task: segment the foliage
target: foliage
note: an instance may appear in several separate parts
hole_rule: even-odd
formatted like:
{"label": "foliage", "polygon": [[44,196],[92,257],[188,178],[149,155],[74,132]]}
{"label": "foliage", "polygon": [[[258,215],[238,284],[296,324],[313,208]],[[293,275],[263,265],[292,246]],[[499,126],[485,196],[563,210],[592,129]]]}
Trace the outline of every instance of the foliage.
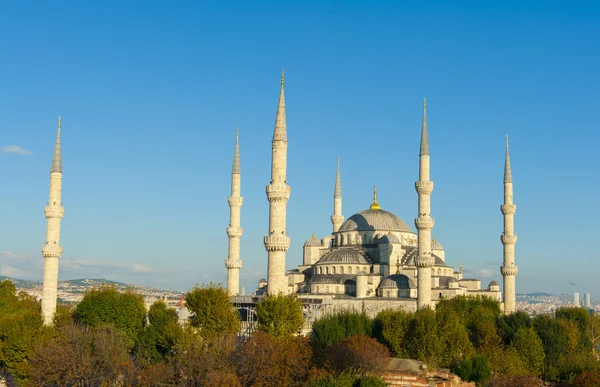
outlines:
{"label": "foliage", "polygon": [[209,285],[204,284],[197,286],[185,295],[186,306],[193,315],[192,322],[193,326],[200,328],[200,334],[206,338],[214,335],[230,333],[237,333],[240,328],[240,321],[238,312],[233,307],[227,290],[220,284],[215,284],[211,282]]}
{"label": "foliage", "polygon": [[596,387],[600,386],[600,371],[596,370],[594,371],[584,371],[580,374],[576,376],[573,380],[571,384],[572,386],[583,387]]}
{"label": "foliage", "polygon": [[363,376],[371,373],[375,373],[381,370],[390,356],[389,351],[384,345],[380,344],[377,340],[361,334],[362,335],[352,336],[345,339],[341,342],[330,347],[328,352],[327,361],[327,365],[334,370],[339,373],[349,369],[354,370]]}
{"label": "foliage", "polygon": [[416,312],[410,324],[408,332],[408,339],[406,344],[410,358],[419,360],[433,367],[440,365],[441,361],[440,354],[443,349],[437,327],[436,315],[434,311],[429,308],[425,308]]}
{"label": "foliage", "polygon": [[328,347],[338,343],[351,336],[363,334],[371,337],[373,330],[373,320],[368,317],[364,312],[348,311],[340,312],[324,316],[313,323],[312,330],[310,336],[317,361],[321,363],[324,359]]}
{"label": "foliage", "polygon": [[472,358],[468,358],[457,364],[453,371],[464,380],[476,382],[482,384],[488,381],[492,375],[492,371],[490,363],[487,357],[480,355],[474,355]]}
{"label": "foliage", "polygon": [[382,380],[382,379],[377,376],[371,375],[363,377],[363,378],[358,380],[355,384],[356,387],[386,387],[389,385]]}
{"label": "foliage", "polygon": [[59,386],[82,385],[103,385],[109,383],[114,383],[118,380],[123,381],[123,377],[134,376],[131,371],[132,363],[128,356],[125,337],[123,332],[111,325],[99,325],[93,328],[74,324],[70,324],[59,328],[53,337],[37,344],[31,358],[32,382],[38,385],[55,385]]}
{"label": "foliage", "polygon": [[237,373],[243,386],[250,386],[273,387],[278,386],[282,387],[305,386],[309,375],[311,352],[310,344],[305,337],[278,337],[262,331],[254,332],[237,353]]}
{"label": "foliage", "polygon": [[161,299],[150,306],[148,314],[149,323],[145,328],[138,343],[137,350],[138,359],[142,364],[149,363],[155,363],[164,359],[172,350],[177,340],[180,336],[182,332],[182,328],[178,322],[178,318],[176,310],[168,307]]}
{"label": "foliage", "polygon": [[457,312],[450,308],[446,308],[436,312],[437,330],[441,347],[439,354],[439,365],[443,367],[449,368],[453,365],[473,355],[475,351],[466,328],[461,322]]}
{"label": "foliage", "polygon": [[525,328],[529,328],[531,324],[531,320],[528,314],[521,311],[499,317],[497,322],[499,335],[500,335],[505,345],[510,345],[513,341],[518,330]]}
{"label": "foliage", "polygon": [[322,372],[315,375],[307,382],[307,387],[353,387],[357,382],[358,378],[352,370],[346,370],[339,374],[333,373],[328,373]]}
{"label": "foliage", "polygon": [[146,315],[146,311],[142,296],[132,291],[120,292],[113,286],[105,286],[86,292],[82,300],[77,306],[75,310],[75,320],[80,323],[93,327],[103,325],[108,323],[113,324],[125,334],[125,342],[127,347],[131,349],[139,339],[144,327]]}
{"label": "foliage", "polygon": [[260,300],[256,307],[256,313],[260,330],[278,337],[284,337],[294,335],[299,333],[305,321],[303,314],[302,305],[301,301],[292,295],[286,296],[280,293],[279,295],[267,296]]}
{"label": "foliage", "polygon": [[545,357],[543,376],[548,380],[559,380],[564,372],[564,365],[569,354],[572,353],[577,346],[578,336],[577,328],[573,326],[572,322],[561,320],[545,315],[538,315],[532,321],[532,325],[542,343],[544,349]]}
{"label": "foliage", "polygon": [[512,346],[518,354],[527,367],[530,373],[537,376],[541,375],[544,365],[544,359],[545,357],[543,345],[541,340],[537,335],[533,328],[528,328],[522,327],[517,330],[513,338]]}
{"label": "foliage", "polygon": [[537,377],[533,375],[522,375],[518,376],[508,375],[503,375],[499,374],[494,376],[489,385],[489,387],[538,387],[542,386],[542,381]]}
{"label": "foliage", "polygon": [[394,357],[405,358],[409,356],[406,346],[407,335],[413,315],[412,313],[404,311],[400,309],[385,309],[376,316],[374,323],[374,335],[379,341],[387,346]]}

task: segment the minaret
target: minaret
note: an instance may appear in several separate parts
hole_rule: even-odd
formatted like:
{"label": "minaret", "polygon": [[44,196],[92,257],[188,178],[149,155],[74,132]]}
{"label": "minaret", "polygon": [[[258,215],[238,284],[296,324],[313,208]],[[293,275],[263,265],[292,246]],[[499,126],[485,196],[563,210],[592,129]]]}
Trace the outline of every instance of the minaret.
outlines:
{"label": "minaret", "polygon": [[266,188],[266,192],[269,203],[269,235],[264,238],[265,247],[268,253],[268,272],[267,285],[269,294],[287,293],[287,282],[285,268],[286,253],[290,244],[290,239],[286,234],[286,207],[291,191],[291,187],[287,185],[286,173],[287,159],[287,136],[284,94],[284,74],[282,70],[280,94],[272,143],[272,164],[270,184]]}
{"label": "minaret", "polygon": [[46,238],[45,244],[41,249],[44,260],[43,289],[42,298],[42,315],[44,320],[44,324],[51,325],[55,314],[57,303],[58,272],[59,260],[63,250],[60,244],[60,223],[64,213],[64,209],[61,205],[62,177],[62,166],[60,140],[61,121],[59,116],[57,134],[50,177],[49,201],[44,210],[47,221]]}
{"label": "minaret", "polygon": [[228,199],[230,210],[230,221],[227,233],[229,240],[228,257],[225,263],[228,275],[227,280],[227,287],[230,295],[239,295],[239,275],[242,264],[240,257],[240,241],[243,231],[240,225],[240,217],[241,207],[244,199],[240,196],[241,192],[241,173],[239,147],[239,130],[236,130],[236,140],[232,170],[231,187],[231,195]]}
{"label": "minaret", "polygon": [[340,159],[338,156],[336,180],[334,191],[334,211],[331,217],[331,221],[333,225],[333,233],[337,232],[341,226],[344,220],[344,216],[342,214],[342,193],[340,171]]}
{"label": "minaret", "polygon": [[504,218],[504,231],[500,238],[503,245],[503,266],[501,266],[501,273],[503,277],[504,307],[504,312],[508,314],[516,312],[516,301],[515,278],[518,272],[518,268],[515,264],[515,245],[517,241],[517,235],[514,234],[514,216],[517,207],[513,202],[513,184],[508,143],[508,135],[506,138],[506,149],[504,175],[504,204],[500,207]]}
{"label": "minaret", "polygon": [[418,196],[418,216],[415,220],[415,224],[418,231],[418,256],[417,260],[418,274],[418,297],[417,302],[418,310],[427,307],[431,307],[431,269],[434,265],[434,261],[431,252],[431,235],[434,224],[434,220],[431,216],[431,209],[430,196],[433,190],[434,184],[430,179],[430,159],[426,115],[426,99],[424,99],[422,129],[420,150],[419,179],[415,185]]}

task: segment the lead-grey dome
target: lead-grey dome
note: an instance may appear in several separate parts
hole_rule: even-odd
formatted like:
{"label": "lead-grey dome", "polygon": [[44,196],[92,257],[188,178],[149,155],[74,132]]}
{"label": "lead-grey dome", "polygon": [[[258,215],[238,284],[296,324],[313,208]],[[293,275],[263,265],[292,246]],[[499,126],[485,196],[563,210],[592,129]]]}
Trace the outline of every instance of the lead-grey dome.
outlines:
{"label": "lead-grey dome", "polygon": [[322,245],[320,240],[316,238],[315,237],[313,233],[313,236],[304,243],[304,246],[317,247],[321,247]]}
{"label": "lead-grey dome", "polygon": [[387,211],[381,210],[373,210],[369,209],[353,215],[342,224],[338,232],[353,231],[372,231],[376,230],[389,231],[412,232],[407,224],[401,219],[395,215]]}
{"label": "lead-grey dome", "polygon": [[315,265],[338,264],[369,264],[369,261],[358,251],[351,248],[339,248],[329,252],[322,257]]}
{"label": "lead-grey dome", "polygon": [[400,274],[395,274],[387,277],[383,280],[379,286],[379,288],[407,289],[414,288],[414,285],[409,279],[406,275]]}
{"label": "lead-grey dome", "polygon": [[399,244],[401,243],[399,238],[395,235],[390,233],[390,234],[385,235],[377,239],[377,243],[380,244],[390,243],[395,244]]}
{"label": "lead-grey dome", "polygon": [[317,274],[312,276],[308,283],[311,284],[341,284],[354,285],[356,282],[352,275],[344,274],[337,274],[321,275]]}
{"label": "lead-grey dome", "polygon": [[431,245],[431,249],[434,250],[444,250],[444,248],[442,244],[434,238],[432,241]]}

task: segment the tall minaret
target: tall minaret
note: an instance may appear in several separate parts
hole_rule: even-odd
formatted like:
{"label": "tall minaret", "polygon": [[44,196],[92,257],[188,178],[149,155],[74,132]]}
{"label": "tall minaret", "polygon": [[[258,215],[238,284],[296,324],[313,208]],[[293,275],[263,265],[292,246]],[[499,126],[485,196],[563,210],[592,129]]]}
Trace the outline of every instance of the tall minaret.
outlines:
{"label": "tall minaret", "polygon": [[331,217],[331,221],[333,225],[333,233],[337,232],[341,226],[344,220],[344,216],[342,214],[342,193],[340,171],[340,160],[338,156],[337,170],[335,186],[334,191],[334,211]]}
{"label": "tall minaret", "polygon": [[51,325],[55,314],[57,303],[58,271],[59,259],[62,254],[63,249],[60,245],[60,223],[64,213],[64,209],[61,205],[62,177],[62,166],[60,140],[60,134],[61,122],[59,116],[56,141],[50,177],[49,201],[44,210],[47,221],[46,241],[41,251],[44,259],[43,290],[42,297],[42,316],[46,325]]}
{"label": "tall minaret", "polygon": [[241,192],[241,173],[239,147],[239,130],[236,130],[236,140],[232,170],[231,191],[231,195],[228,199],[230,210],[230,223],[227,229],[227,233],[229,240],[228,257],[225,264],[228,271],[227,284],[228,291],[230,295],[239,295],[239,275],[242,264],[240,257],[240,241],[243,231],[240,225],[240,213],[243,202],[243,198],[240,196]]}
{"label": "tall minaret", "polygon": [[504,307],[504,311],[507,315],[516,311],[516,301],[515,278],[518,272],[518,268],[515,264],[515,245],[517,241],[517,235],[514,234],[514,216],[517,207],[513,202],[513,184],[508,143],[508,135],[506,138],[506,149],[504,175],[504,203],[501,207],[501,211],[504,217],[504,231],[500,238],[503,245],[503,266],[501,266],[501,273],[503,277]]}
{"label": "tall minaret", "polygon": [[268,269],[267,290],[269,294],[287,293],[287,281],[285,273],[285,267],[286,253],[290,244],[290,239],[286,234],[286,207],[291,191],[291,187],[287,185],[286,173],[287,159],[287,136],[284,94],[284,74],[282,70],[280,94],[272,143],[272,166],[270,183],[266,188],[266,192],[269,203],[269,235],[264,238],[265,247],[268,253]]}
{"label": "tall minaret", "polygon": [[434,224],[434,220],[431,216],[431,209],[430,196],[432,192],[434,184],[430,179],[430,159],[426,115],[426,99],[424,99],[421,141],[420,148],[419,179],[415,185],[418,196],[418,216],[415,220],[415,224],[418,231],[418,257],[417,261],[418,273],[418,296],[417,305],[419,309],[431,306],[431,269],[434,265],[434,261],[431,252],[431,234]]}

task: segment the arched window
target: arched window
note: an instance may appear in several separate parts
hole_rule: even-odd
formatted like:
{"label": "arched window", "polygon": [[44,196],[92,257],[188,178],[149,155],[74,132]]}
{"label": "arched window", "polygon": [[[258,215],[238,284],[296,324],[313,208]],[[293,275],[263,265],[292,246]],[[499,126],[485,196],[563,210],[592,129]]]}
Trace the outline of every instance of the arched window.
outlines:
{"label": "arched window", "polygon": [[321,267],[319,267],[319,274],[323,274],[323,268]]}
{"label": "arched window", "polygon": [[352,274],[352,267],[350,266],[348,266],[348,274]]}
{"label": "arched window", "polygon": [[329,274],[329,267],[327,267],[325,268],[326,274]]}
{"label": "arched window", "polygon": [[340,268],[340,274],[344,274],[344,268],[342,265]]}
{"label": "arched window", "polygon": [[441,275],[441,270],[442,269],[438,268],[438,273],[437,271],[438,276]]}
{"label": "arched window", "polygon": [[319,293],[319,286],[316,286],[316,293]]}
{"label": "arched window", "polygon": [[345,239],[343,234],[340,234],[340,245],[344,245],[344,239]]}
{"label": "arched window", "polygon": [[360,271],[360,267],[357,266],[356,269],[356,270],[357,275]]}
{"label": "arched window", "polygon": [[332,274],[336,274],[336,269],[334,265],[331,269],[332,269]]}

